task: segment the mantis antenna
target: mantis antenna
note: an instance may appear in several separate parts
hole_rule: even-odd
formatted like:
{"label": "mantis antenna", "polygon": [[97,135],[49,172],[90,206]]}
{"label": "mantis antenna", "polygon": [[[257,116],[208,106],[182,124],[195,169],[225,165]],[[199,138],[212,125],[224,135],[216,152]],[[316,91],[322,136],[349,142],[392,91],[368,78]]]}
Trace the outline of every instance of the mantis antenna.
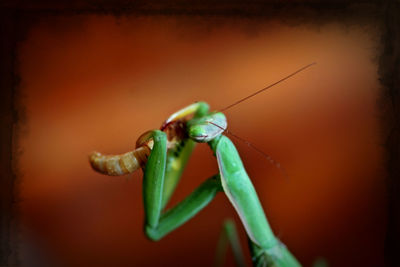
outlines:
{"label": "mantis antenna", "polygon": [[276,161],[269,155],[258,148],[248,141],[236,135],[230,131],[229,132],[227,128],[224,128],[212,122],[209,121],[207,122],[219,128],[228,134],[232,136],[240,141],[244,143],[248,146],[253,149],[257,152],[263,156],[272,164],[282,172],[286,179],[288,176],[286,170],[282,167],[280,163]]}
{"label": "mantis antenna", "polygon": [[[268,89],[286,80],[304,70],[316,64],[316,62],[313,62],[299,69],[292,73],[277,81],[241,99],[219,110],[219,112],[222,112],[235,106],[241,103],[258,94],[263,92]],[[280,169],[285,177],[288,177],[287,173],[283,167],[281,166],[279,162],[277,162],[273,159],[267,154],[258,148],[248,141],[236,135],[224,128],[218,125],[211,122],[208,122],[211,124],[221,129],[235,138],[246,144],[265,157],[270,163],[274,165],[279,169]]]}
{"label": "mantis antenna", "polygon": [[[219,112],[221,112],[231,108],[245,101],[254,96],[259,94],[272,87],[286,80],[304,70],[318,63],[314,62],[313,62],[301,68],[281,79],[251,94],[219,110]],[[272,156],[270,156],[263,151],[259,149],[251,143],[248,141],[238,136],[224,128],[214,123],[210,122],[209,123],[221,129],[235,138],[244,143],[248,146],[252,148],[260,154],[264,156],[269,162],[282,171],[283,175],[286,177],[288,177],[287,173],[284,168],[280,165],[281,164],[270,157]]]}
{"label": "mantis antenna", "polygon": [[254,96],[276,85],[286,80],[300,72],[316,64],[316,62],[313,62],[301,68],[285,77],[276,82],[265,87],[248,96],[241,99],[219,110],[221,112],[226,110],[240,103],[245,101]]}

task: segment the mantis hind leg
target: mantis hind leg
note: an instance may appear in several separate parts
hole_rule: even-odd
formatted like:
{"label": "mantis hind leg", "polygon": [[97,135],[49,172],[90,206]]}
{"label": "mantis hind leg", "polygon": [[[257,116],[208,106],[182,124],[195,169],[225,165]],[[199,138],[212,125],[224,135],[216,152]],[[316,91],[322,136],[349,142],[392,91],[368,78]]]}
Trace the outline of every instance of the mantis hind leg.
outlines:
{"label": "mantis hind leg", "polygon": [[246,266],[242,248],[241,247],[239,238],[237,233],[235,224],[232,219],[228,219],[223,222],[222,230],[217,246],[215,262],[216,267],[224,266],[227,248],[230,244],[234,256],[236,265],[240,267]]}

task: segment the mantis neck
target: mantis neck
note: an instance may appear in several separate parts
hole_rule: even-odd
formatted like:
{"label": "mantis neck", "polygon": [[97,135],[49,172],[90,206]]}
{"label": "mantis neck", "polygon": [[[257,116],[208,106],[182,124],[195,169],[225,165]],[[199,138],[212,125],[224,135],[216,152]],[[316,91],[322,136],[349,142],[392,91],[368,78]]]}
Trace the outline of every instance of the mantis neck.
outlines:
{"label": "mantis neck", "polygon": [[217,143],[218,145],[220,138],[221,140],[222,135],[220,135],[216,137],[209,142],[208,143],[208,144],[213,152],[213,153],[215,157],[216,151]]}

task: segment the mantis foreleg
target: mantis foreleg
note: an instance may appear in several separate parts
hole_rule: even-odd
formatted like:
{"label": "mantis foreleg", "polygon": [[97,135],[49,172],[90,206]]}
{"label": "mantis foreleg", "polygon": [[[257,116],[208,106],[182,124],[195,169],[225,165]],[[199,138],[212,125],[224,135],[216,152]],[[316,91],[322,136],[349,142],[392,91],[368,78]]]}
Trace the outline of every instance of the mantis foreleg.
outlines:
{"label": "mantis foreleg", "polygon": [[[226,118],[221,112],[208,112],[208,105],[203,102],[196,102],[171,115],[163,124],[160,130],[148,131],[139,137],[134,151],[119,155],[109,156],[93,153],[90,157],[90,161],[94,169],[102,173],[110,175],[119,175],[132,172],[139,167],[144,167],[143,192],[145,215],[145,233],[151,240],[158,240],[183,224],[195,215],[213,200],[218,191],[224,191],[230,201],[236,210],[243,224],[248,236],[254,266],[265,266],[296,267],[300,265],[296,259],[289,251],[275,236],[267,220],[253,185],[246,172],[237,150],[233,144],[226,136],[222,135],[227,126]],[[173,208],[165,212],[162,211],[173,193],[196,142],[207,142],[217,158],[219,169],[219,174],[215,175],[204,182],[187,197]],[[235,251],[238,242],[234,240],[234,233],[230,227],[225,228]],[[193,118],[187,120],[192,114]],[[238,262],[243,262],[240,258]]]}
{"label": "mantis foreleg", "polygon": [[149,238],[153,240],[158,240],[167,234],[180,226],[186,222],[193,217],[213,200],[218,191],[221,191],[222,189],[220,184],[218,175],[212,177],[208,179],[204,182],[195,190],[187,197],[173,208],[162,214],[160,220],[155,228],[146,226],[146,233]]}
{"label": "mantis foreleg", "polygon": [[222,190],[220,182],[219,175],[214,176],[208,179],[202,184],[191,194],[185,199],[173,208],[162,214],[162,205],[164,181],[166,174],[167,146],[167,141],[165,133],[157,130],[152,132],[148,137],[153,139],[154,144],[144,171],[143,190],[145,213],[146,218],[145,227],[146,235],[153,240],[158,240],[167,234],[186,222],[212,201],[217,192]]}
{"label": "mantis foreleg", "polygon": [[[166,206],[178,183],[188,160],[194,148],[195,148],[196,142],[188,138],[185,138],[178,143],[175,148],[171,149],[167,152],[167,159],[165,173],[165,178],[163,191],[162,198],[162,209]],[[208,113],[209,109],[208,103],[200,102],[196,102],[176,112],[169,117],[163,124],[161,128],[163,129],[165,127],[172,121],[184,118],[189,115],[193,115],[194,118],[203,116]]]}

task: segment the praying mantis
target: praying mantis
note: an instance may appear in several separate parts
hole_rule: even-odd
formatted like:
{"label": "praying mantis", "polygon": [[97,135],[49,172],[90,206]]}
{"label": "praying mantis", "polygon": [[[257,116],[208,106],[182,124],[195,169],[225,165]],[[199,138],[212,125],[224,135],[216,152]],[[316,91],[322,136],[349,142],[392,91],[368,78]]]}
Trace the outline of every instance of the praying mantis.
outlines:
{"label": "praying mantis", "polygon": [[[268,222],[254,187],[244,167],[238,152],[231,140],[223,134],[227,127],[227,119],[221,111],[210,111],[208,103],[203,102],[196,102],[179,110],[168,117],[159,130],[147,131],[138,138],[135,150],[119,155],[103,155],[94,151],[89,157],[90,163],[94,170],[104,174],[116,176],[131,173],[142,167],[144,173],[143,180],[143,199],[145,215],[145,234],[150,240],[157,241],[185,223],[209,204],[219,192],[224,192],[238,214],[248,236],[251,255],[254,266],[280,266],[284,267],[301,266],[297,260],[288,249],[274,234]],[[196,143],[207,143],[217,160],[219,172],[205,181],[181,202],[174,207],[166,211],[164,209],[175,189]],[[280,80],[229,106],[225,110],[285,80],[299,72],[315,64],[315,62],[304,67]]]}

